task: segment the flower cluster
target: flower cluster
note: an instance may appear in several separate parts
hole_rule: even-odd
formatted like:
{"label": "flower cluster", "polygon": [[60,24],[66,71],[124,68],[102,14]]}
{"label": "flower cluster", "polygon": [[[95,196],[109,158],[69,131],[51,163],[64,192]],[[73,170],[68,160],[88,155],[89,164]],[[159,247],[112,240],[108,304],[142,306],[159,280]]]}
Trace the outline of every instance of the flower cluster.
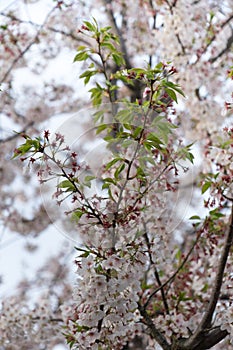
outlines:
{"label": "flower cluster", "polygon": [[143,277],[146,267],[147,259],[146,255],[137,248],[130,247],[126,247],[120,251],[110,250],[97,251],[91,253],[87,250],[82,257],[76,259],[76,263],[78,267],[77,272],[79,276],[78,285],[74,294],[74,300],[76,304],[75,311],[76,318],[68,321],[69,333],[69,339],[72,339],[72,344],[80,349],[98,349],[99,344],[104,349],[114,348],[119,350],[128,341],[141,333],[143,326],[140,322],[141,317],[137,309],[141,288],[140,281]]}

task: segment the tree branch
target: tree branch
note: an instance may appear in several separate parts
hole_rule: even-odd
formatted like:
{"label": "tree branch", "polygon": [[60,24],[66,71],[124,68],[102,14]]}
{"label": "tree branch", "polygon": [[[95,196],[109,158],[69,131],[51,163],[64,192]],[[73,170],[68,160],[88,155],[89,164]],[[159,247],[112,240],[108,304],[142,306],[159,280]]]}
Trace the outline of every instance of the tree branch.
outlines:
{"label": "tree branch", "polygon": [[209,60],[212,64],[213,63],[219,58],[227,52],[229,51],[233,43],[233,30],[232,28],[232,33],[230,37],[228,38],[226,46],[218,55],[214,57]]}
{"label": "tree branch", "polygon": [[[164,288],[161,282],[159,274],[155,266],[154,268],[154,272],[155,278],[160,288],[162,299],[166,313],[169,314],[169,308],[165,293]],[[144,235],[147,247],[148,247],[148,252],[151,266],[152,265],[154,265],[154,263],[150,250],[150,243],[149,238],[147,233],[146,224],[147,223],[143,222],[144,230],[145,231]]]}
{"label": "tree branch", "polygon": [[27,129],[33,125],[35,123],[32,121],[26,125],[20,132],[15,133],[8,137],[4,139],[0,139],[0,143],[5,143],[14,139],[18,137],[20,135],[18,134],[26,133]]}
{"label": "tree branch", "polygon": [[221,330],[220,327],[218,327],[204,334],[204,337],[201,343],[202,344],[198,344],[197,347],[193,348],[193,350],[205,350],[210,349],[224,339],[228,334],[229,333],[225,330]]}
{"label": "tree branch", "polygon": [[117,34],[120,40],[121,51],[123,54],[125,61],[127,70],[128,69],[132,68],[132,66],[129,57],[126,45],[126,41],[124,39],[122,35],[122,32],[118,26],[115,19],[114,14],[111,8],[112,7],[107,5],[111,5],[111,0],[104,0],[104,2],[106,6],[106,10],[110,18],[112,25],[116,31]]}
{"label": "tree branch", "polygon": [[[209,47],[213,42],[216,38],[216,34],[214,34],[209,40],[207,44],[203,50],[202,51],[200,56],[198,56],[198,57],[194,64],[196,64],[201,58],[204,53],[206,53],[206,52]],[[233,14],[222,23],[220,27],[222,30],[233,18]],[[211,59],[210,61],[212,62]]]}
{"label": "tree branch", "polygon": [[[48,21],[50,16],[52,13],[57,7],[58,6],[56,6],[52,8],[47,15],[44,21],[39,27],[33,39],[20,53],[12,62],[10,66],[3,76],[0,82],[0,84],[3,83],[11,72],[12,70],[18,62],[33,45],[37,42],[38,38],[38,37],[44,26],[47,22]],[[1,13],[0,13],[1,15],[3,14]]]}
{"label": "tree branch", "polygon": [[[206,330],[211,326],[212,319],[219,297],[223,280],[224,271],[233,241],[233,206],[232,204],[230,224],[228,232],[223,249],[220,259],[216,276],[209,303],[201,321],[196,331],[184,344],[185,345],[184,349],[201,349],[193,346],[196,344],[200,345],[205,337]],[[207,347],[203,349],[208,349]]]}
{"label": "tree branch", "polygon": [[171,350],[205,350],[210,349],[224,339],[228,334],[229,333],[225,330],[221,330],[220,326],[216,327],[206,331],[200,335],[192,345],[186,345],[187,339],[184,338],[174,342],[171,347]]}
{"label": "tree branch", "polygon": [[171,348],[165,337],[163,335],[155,326],[152,319],[151,318],[147,312],[144,306],[142,306],[139,302],[138,304],[138,308],[140,312],[141,316],[142,315],[146,325],[149,327],[151,335],[158,343],[162,348],[164,350],[170,350]]}
{"label": "tree branch", "polygon": [[196,245],[201,235],[201,232],[200,232],[197,237],[189,251],[184,259],[180,265],[177,269],[167,281],[165,282],[155,290],[151,294],[148,298],[145,304],[143,305],[146,307],[148,306],[152,299],[157,293],[161,288],[163,288],[174,280],[180,271],[184,266],[185,264],[188,260]]}

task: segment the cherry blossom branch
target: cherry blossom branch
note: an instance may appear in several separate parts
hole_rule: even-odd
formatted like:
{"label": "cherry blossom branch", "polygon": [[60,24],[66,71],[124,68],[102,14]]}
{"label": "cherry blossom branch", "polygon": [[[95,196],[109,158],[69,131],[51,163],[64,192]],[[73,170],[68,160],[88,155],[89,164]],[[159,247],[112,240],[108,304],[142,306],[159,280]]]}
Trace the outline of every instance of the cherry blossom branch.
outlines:
{"label": "cherry blossom branch", "polygon": [[171,348],[165,337],[164,337],[162,333],[161,334],[157,328],[156,328],[154,323],[152,319],[147,312],[144,305],[143,307],[139,302],[138,304],[138,308],[140,312],[140,313],[143,317],[146,324],[149,328],[152,336],[158,343],[161,346],[163,350],[171,350]]}
{"label": "cherry blossom branch", "polygon": [[144,305],[145,309],[148,306],[152,299],[157,293],[159,291],[174,280],[180,271],[181,271],[188,260],[193,251],[201,236],[201,231],[200,231],[196,239],[191,247],[189,251],[178,268],[177,269],[167,281],[166,281],[153,292],[151,294]]}
{"label": "cherry blossom branch", "polygon": [[7,78],[11,72],[12,70],[18,62],[35,43],[37,43],[39,34],[43,29],[44,26],[47,22],[52,13],[54,12],[57,7],[58,6],[56,6],[52,8],[47,15],[44,21],[39,27],[39,28],[36,33],[36,34],[33,39],[20,53],[12,62],[10,66],[5,73],[2,78],[0,82],[0,84],[4,82]]}
{"label": "cherry blossom branch", "polygon": [[[71,39],[80,43],[80,37],[77,36],[73,31],[67,32],[65,30],[59,29],[49,26],[48,26],[45,28],[49,31],[60,34]],[[12,14],[6,14],[2,12],[0,12],[0,15],[10,19],[14,21],[17,21],[18,23],[29,24],[34,27],[39,28],[42,26],[32,21],[27,20],[23,20],[19,18]],[[91,61],[93,61],[97,67],[101,67],[100,63],[92,57],[90,57]],[[89,42],[82,38],[81,41],[83,44],[88,45],[89,45]]]}
{"label": "cherry blossom branch", "polygon": [[[165,309],[167,314],[169,314],[169,308],[167,300],[165,294],[164,287],[163,287],[160,279],[159,274],[155,266],[154,270],[154,274],[157,282],[160,288],[161,292],[161,294],[164,306]],[[146,224],[147,223],[143,222],[144,229],[145,231],[144,235],[147,247],[148,247],[148,251],[150,262],[150,263],[153,267],[154,263],[151,252],[150,251],[150,243],[149,238],[147,233]]]}
{"label": "cherry blossom branch", "polygon": [[231,47],[233,43],[233,30],[232,28],[232,33],[230,37],[228,38],[226,46],[219,54],[209,60],[211,61],[209,62],[213,63],[223,55],[230,50]]}
{"label": "cherry blossom branch", "polygon": [[220,326],[205,333],[201,342],[201,344],[199,344],[192,350],[204,350],[209,349],[216,345],[228,335],[228,332],[225,330],[221,330]]}
{"label": "cherry blossom branch", "polygon": [[194,343],[191,345],[186,345],[187,339],[188,338],[179,339],[177,343],[176,340],[173,345],[172,343],[171,350],[205,350],[210,349],[224,339],[228,334],[227,330],[221,330],[220,326],[218,326],[208,330],[204,331],[200,338]]}
{"label": "cherry blossom branch", "polygon": [[186,53],[185,47],[182,42],[180,38],[180,35],[178,34],[176,34],[176,37],[179,44],[182,50],[183,55],[187,54]]}
{"label": "cherry blossom branch", "polygon": [[[207,44],[203,50],[202,51],[200,56],[198,56],[198,57],[194,64],[196,64],[201,58],[204,53],[206,53],[206,52],[209,47],[213,42],[216,38],[216,34],[214,34],[209,40]],[[233,18],[233,13],[227,20],[222,23],[220,27],[221,27],[222,30]],[[211,62],[213,63],[212,59],[210,59],[210,63]],[[219,55],[218,59],[220,57]],[[222,54],[224,54],[223,52]]]}
{"label": "cherry blossom branch", "polygon": [[215,310],[216,306],[220,293],[221,287],[222,285],[224,272],[229,253],[233,242],[233,204],[232,206],[231,215],[231,219],[228,233],[220,260],[218,267],[218,270],[216,275],[215,282],[213,289],[208,307],[200,324],[199,329],[204,329],[210,326],[213,314]]}
{"label": "cherry blossom branch", "polygon": [[206,330],[210,327],[215,310],[219,297],[223,280],[224,272],[227,261],[233,241],[233,206],[232,204],[230,224],[228,232],[223,249],[220,259],[216,276],[214,284],[210,298],[208,306],[200,323],[197,329],[193,335],[186,341],[184,349],[188,349],[193,348],[194,344],[200,345]]}
{"label": "cherry blossom branch", "polygon": [[174,0],[172,4],[170,4],[168,0],[165,0],[165,2],[168,6],[171,13],[172,15],[173,13],[173,8],[176,6],[177,0]]}
{"label": "cherry blossom branch", "polygon": [[[98,212],[96,213],[95,207],[94,209],[86,197],[83,192],[81,192],[73,178],[67,174],[63,167],[60,164],[54,157],[55,156],[51,156],[43,151],[44,156],[48,158],[52,162],[60,169],[62,173],[60,176],[62,176],[64,177],[73,185],[74,189],[73,193],[75,193],[75,192],[79,194],[80,198],[84,198],[83,199],[86,204],[85,205],[86,208],[90,210],[91,214],[97,219],[97,223],[101,225],[103,225],[103,223],[100,216]],[[59,176],[59,175],[56,175],[56,177]]]}
{"label": "cherry blossom branch", "polygon": [[38,32],[35,36],[33,40],[28,44],[12,62],[10,66],[5,73],[2,78],[0,82],[1,85],[7,78],[11,72],[12,70],[18,62],[26,53],[37,41],[38,37],[39,30]]}
{"label": "cherry blossom branch", "polygon": [[[179,34],[178,33],[176,34],[175,35],[180,46],[183,54],[184,56],[186,53],[186,52],[184,44],[183,44]],[[177,0],[174,0],[174,1],[171,5],[168,0],[165,0],[165,3],[168,5],[170,13],[171,13],[172,16],[173,14],[173,8],[176,6]]]}
{"label": "cherry blossom branch", "polygon": [[[32,21],[28,20],[23,20],[10,13],[8,13],[0,12],[0,16],[1,16],[5,17],[13,21],[15,21],[22,24],[28,24],[36,28],[40,28],[41,26],[41,25]],[[76,41],[80,41],[80,40],[77,35],[76,35],[72,32],[67,32],[61,29],[58,29],[53,27],[47,26],[47,29],[52,32],[61,34],[70,38],[71,38]]]}

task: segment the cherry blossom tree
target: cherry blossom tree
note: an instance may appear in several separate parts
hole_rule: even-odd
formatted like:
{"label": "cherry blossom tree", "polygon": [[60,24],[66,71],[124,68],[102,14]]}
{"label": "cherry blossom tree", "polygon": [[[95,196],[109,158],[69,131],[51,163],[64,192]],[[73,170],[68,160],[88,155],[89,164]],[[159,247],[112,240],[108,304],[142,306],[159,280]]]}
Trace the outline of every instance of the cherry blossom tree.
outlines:
{"label": "cherry blossom tree", "polygon": [[[23,181],[32,181],[29,172],[23,174],[21,161],[10,160],[8,166],[2,165],[2,222],[11,230],[26,236],[37,235],[47,227],[52,216],[54,221],[64,210],[71,223],[72,229],[82,242],[77,246],[75,263],[78,277],[77,281],[70,281],[68,271],[62,265],[66,248],[39,270],[39,279],[33,282],[34,286],[47,285],[47,293],[43,293],[33,306],[27,291],[32,282],[23,280],[13,298],[6,298],[2,304],[0,326],[3,349],[13,349],[20,345],[24,349],[52,348],[65,341],[74,349],[227,349],[232,347],[232,276],[231,272],[232,216],[232,151],[231,100],[232,30],[231,2],[177,1],[148,1],[129,3],[122,1],[102,1],[91,3],[58,1],[48,5],[49,11],[41,24],[26,19],[14,9],[6,8],[1,14],[4,22],[1,27],[3,72],[2,81],[2,115],[16,124],[18,132],[2,138],[3,161],[15,149],[13,158],[19,158],[38,174],[40,187],[34,186],[34,193],[54,186],[54,198],[59,205],[51,209],[39,202],[30,219],[20,215],[15,198],[20,195],[26,200],[31,200],[27,192],[15,192],[11,189],[16,174],[20,173]],[[86,157],[83,144],[69,145],[61,132],[53,133],[47,129],[39,136],[44,122],[50,117],[61,112],[76,112],[83,103],[87,109],[91,102],[93,109],[88,109],[89,117],[87,127],[91,138],[104,141],[104,159],[96,165]],[[39,76],[64,48],[72,50],[74,59],[73,67],[83,67],[79,77],[89,89],[89,101],[84,95],[84,103],[72,85],[48,80],[38,89],[27,83],[18,94],[14,84],[18,72],[26,67]],[[194,213],[189,220],[182,214],[189,203]],[[195,167],[194,146],[202,161]],[[90,16],[90,8],[99,19],[84,19]]]}

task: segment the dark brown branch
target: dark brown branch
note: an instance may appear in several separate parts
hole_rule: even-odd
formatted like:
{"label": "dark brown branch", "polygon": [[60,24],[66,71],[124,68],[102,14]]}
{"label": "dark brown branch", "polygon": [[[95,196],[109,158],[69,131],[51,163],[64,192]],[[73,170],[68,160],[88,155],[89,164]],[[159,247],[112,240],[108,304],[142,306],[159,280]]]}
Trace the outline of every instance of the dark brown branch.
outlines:
{"label": "dark brown branch", "polygon": [[[154,272],[155,278],[160,288],[162,299],[165,310],[168,315],[169,313],[169,308],[166,297],[165,293],[164,288],[162,285],[159,275],[158,271],[157,270],[155,266],[154,268]],[[149,238],[148,236],[146,227],[146,223],[144,221],[144,228],[145,232],[144,235],[146,243],[148,250],[148,252],[151,266],[152,265],[154,265],[154,263],[151,252],[150,251],[150,243]]]}
{"label": "dark brown branch", "polygon": [[148,306],[152,299],[157,293],[162,288],[163,288],[172,282],[176,277],[180,271],[181,271],[188,260],[194,249],[200,238],[201,234],[200,232],[197,237],[189,251],[184,259],[180,265],[177,269],[167,281],[165,282],[153,292],[152,293],[148,298],[145,304],[143,305],[146,307]]}
{"label": "dark brown branch", "polygon": [[149,315],[144,307],[139,303],[138,304],[138,308],[143,318],[145,323],[148,327],[150,331],[151,335],[158,343],[162,348],[164,350],[170,350],[171,348],[165,337],[163,335],[155,326],[153,321]]}
{"label": "dark brown branch", "polygon": [[223,276],[230,249],[232,245],[233,239],[233,205],[232,207],[231,220],[227,237],[224,246],[222,254],[220,258],[220,260],[214,286],[208,307],[200,324],[199,330],[200,329],[202,330],[210,326],[213,314],[215,310],[216,305],[219,298],[221,288],[223,279]]}
{"label": "dark brown branch", "polygon": [[[149,3],[153,13],[154,13],[153,18],[152,30],[155,30],[156,28],[156,23],[157,15],[153,5],[153,1],[151,0],[149,2]],[[151,54],[149,57],[149,66],[152,67],[152,60],[153,56]]]}
{"label": "dark brown branch", "polygon": [[[210,39],[208,43],[202,51],[200,56],[197,59],[195,63],[196,64],[200,59],[205,52],[206,54],[206,52],[209,47],[213,42],[216,38],[216,34],[214,34]],[[229,18],[220,25],[221,29],[223,29],[233,18],[233,13]],[[212,62],[211,59],[210,62]]]}
{"label": "dark brown branch", "polygon": [[176,37],[179,44],[182,50],[183,55],[187,54],[186,53],[185,47],[182,42],[180,38],[180,35],[178,34],[176,34]]}
{"label": "dark brown branch", "polygon": [[107,6],[111,4],[111,0],[104,0],[105,5],[106,5],[106,11],[107,11],[110,18],[112,24],[120,40],[121,51],[124,57],[126,65],[127,70],[128,69],[132,68],[132,66],[129,57],[126,45],[126,42],[122,35],[122,32],[118,26],[115,19],[114,14],[111,8],[111,7]]}
{"label": "dark brown branch", "polygon": [[229,51],[233,43],[233,31],[232,29],[232,33],[230,37],[228,38],[226,46],[218,55],[214,57],[209,60],[212,64],[213,63],[226,53]]}
{"label": "dark brown branch", "polygon": [[185,338],[179,340],[174,342],[171,347],[171,350],[205,350],[210,349],[224,339],[228,334],[229,333],[225,330],[221,330],[220,326],[219,326],[212,329],[206,331],[199,335],[195,341],[192,345],[186,345],[187,341]]}
{"label": "dark brown branch", "polygon": [[233,206],[232,204],[231,216],[229,228],[225,242],[220,259],[216,276],[214,284],[210,298],[209,303],[202,319],[197,329],[193,335],[186,341],[184,349],[200,349],[194,347],[194,344],[200,344],[205,333],[206,329],[210,328],[213,316],[219,297],[223,280],[224,271],[233,241]]}
{"label": "dark brown branch", "polygon": [[221,330],[220,327],[218,327],[204,334],[204,336],[201,342],[201,344],[199,344],[192,350],[205,350],[210,349],[224,339],[228,334],[229,333],[225,330]]}

